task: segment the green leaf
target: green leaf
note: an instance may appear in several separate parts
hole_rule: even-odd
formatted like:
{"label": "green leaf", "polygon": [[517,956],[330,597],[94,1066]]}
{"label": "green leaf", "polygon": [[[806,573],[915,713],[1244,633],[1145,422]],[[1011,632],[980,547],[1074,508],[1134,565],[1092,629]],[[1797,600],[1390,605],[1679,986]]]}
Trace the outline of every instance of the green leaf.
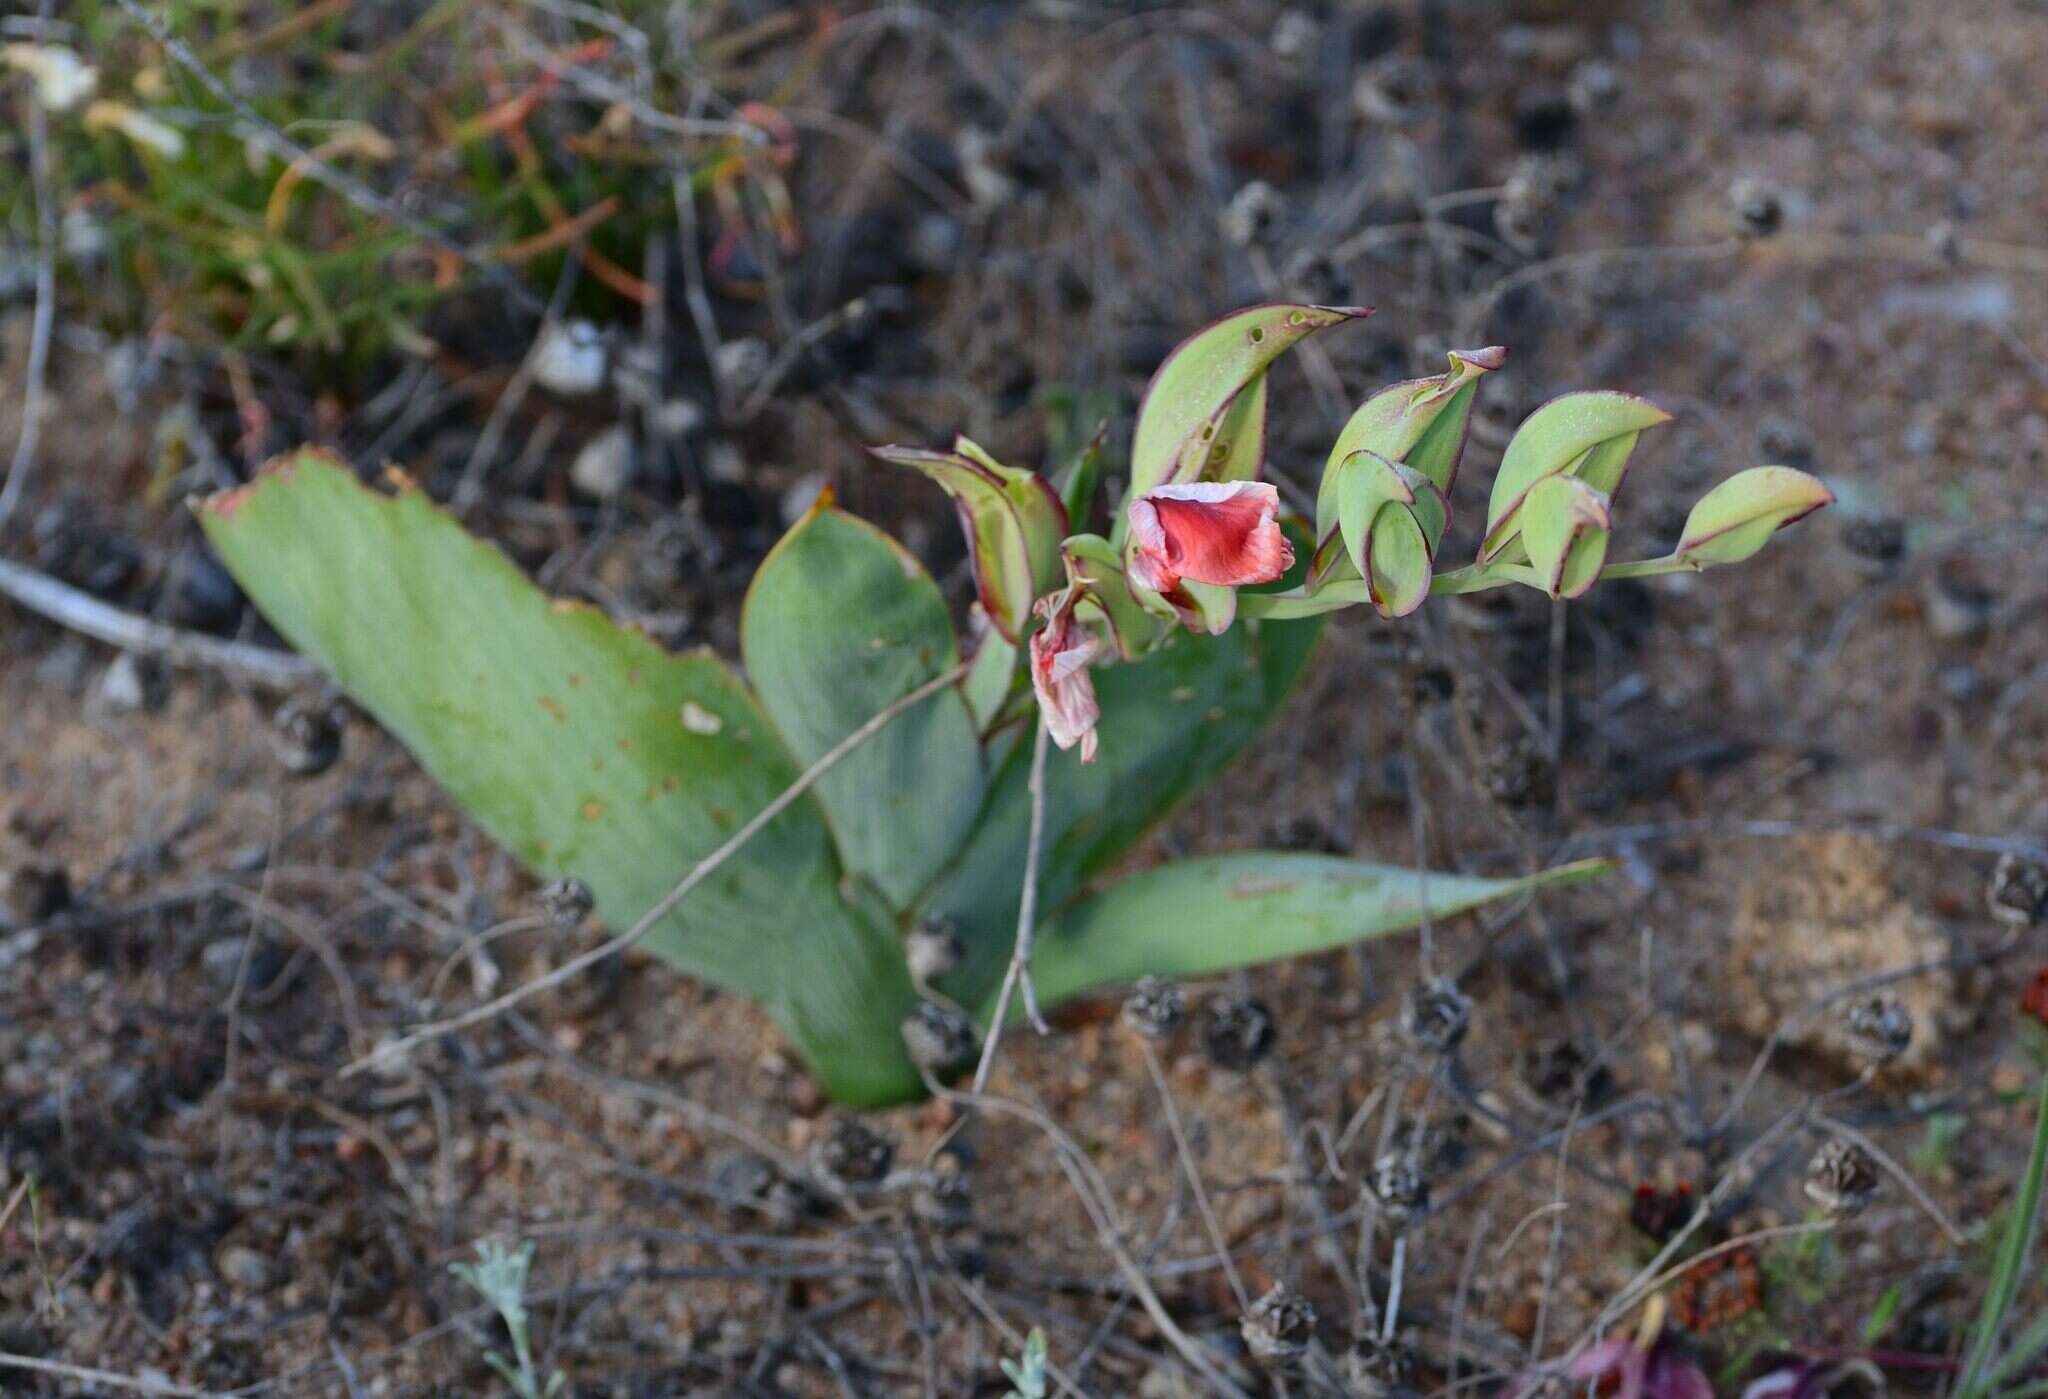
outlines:
{"label": "green leaf", "polygon": [[1417,871],[1310,853],[1259,851],[1173,861],[1133,874],[1052,919],[1037,932],[1032,971],[1040,1001],[1050,1004],[1096,988],[1129,982],[1141,976],[1191,977],[1322,951],[1419,925],[1425,905],[1433,918],[1447,917],[1502,898],[1598,876],[1614,867],[1611,860],[1582,861],[1519,878],[1495,879]]}
{"label": "green leaf", "polygon": [[1321,540],[1337,527],[1337,478],[1341,464],[1355,452],[1372,451],[1390,461],[1404,463],[1428,476],[1448,496],[1466,440],[1470,412],[1480,377],[1505,363],[1506,350],[1498,346],[1479,350],[1450,352],[1450,369],[1443,375],[1399,382],[1374,393],[1352,414],[1332,446],[1318,491],[1316,533]]}
{"label": "green leaf", "polygon": [[[881,710],[959,663],[952,624],[940,590],[914,556],[875,527],[841,511],[821,505],[796,524],[763,561],[746,596],[739,627],[742,652],[755,693],[798,763],[808,766]],[[951,856],[979,807],[986,779],[975,721],[959,688],[947,688],[896,719],[825,775],[815,789],[845,869],[868,878],[886,902],[897,909],[907,905]]]}
{"label": "green leaf", "polygon": [[1367,308],[1274,304],[1251,307],[1220,319],[1181,342],[1156,371],[1141,404],[1133,437],[1129,498],[1135,498],[1162,484],[1195,479],[1233,401],[1280,355],[1317,330],[1371,313]]}
{"label": "green leaf", "polygon": [[968,544],[979,600],[994,625],[1007,641],[1021,642],[1029,629],[1031,604],[1058,584],[1060,573],[1058,548],[1068,529],[1065,507],[1049,483],[1035,472],[1004,466],[963,436],[950,452],[890,445],[871,449],[877,458],[921,471],[954,498]]}
{"label": "green leaf", "polygon": [[1834,502],[1835,496],[1821,481],[1805,472],[1782,466],[1765,466],[1748,469],[1718,484],[1696,503],[1688,517],[1675,555],[1694,566],[1739,562],[1756,554],[1777,531]]}
{"label": "green leaf", "polygon": [[[1102,710],[1099,759],[1083,766],[1070,755],[1056,754],[1048,762],[1039,908],[1051,913],[1124,856],[1151,828],[1249,746],[1293,689],[1313,649],[1319,623],[1246,623],[1216,638],[1179,631],[1144,661],[1098,667],[1093,675]],[[921,901],[921,913],[954,918],[967,948],[963,965],[944,982],[947,992],[966,1006],[978,1004],[1000,978],[1014,939],[1030,807],[1027,790],[1032,744],[1019,743],[993,778],[984,811],[958,861]]]}
{"label": "green leaf", "polygon": [[1485,563],[1501,557],[1520,536],[1519,510],[1528,492],[1538,481],[1553,475],[1594,473],[1591,483],[1611,494],[1619,485],[1637,433],[1670,420],[1671,415],[1642,398],[1614,391],[1568,393],[1539,407],[1521,424],[1506,450],[1492,489],[1486,535],[1478,557]]}
{"label": "green leaf", "polygon": [[[197,510],[208,540],[266,618],[385,726],[490,834],[543,877],[574,875],[591,886],[602,918],[624,931],[798,775],[766,715],[716,656],[671,654],[586,605],[548,599],[496,549],[473,538],[415,488],[385,497],[363,487],[344,463],[310,450],[277,461],[249,485],[208,499]],[[894,932],[851,910],[837,895],[840,872],[816,801],[795,802],[650,933],[644,946],[683,971],[763,1004],[838,1099],[885,1102],[916,1093],[919,1081],[901,1049],[895,1026],[915,999]]]}
{"label": "green leaf", "polygon": [[1520,513],[1523,546],[1542,587],[1552,597],[1579,597],[1598,578],[1605,555],[1612,522],[1608,495],[1578,477],[1553,475],[1537,482],[1525,496]]}
{"label": "green leaf", "polygon": [[968,674],[960,689],[973,718],[976,732],[985,735],[1000,718],[1013,692],[1017,691],[1023,647],[1008,641],[990,625],[973,657]]}

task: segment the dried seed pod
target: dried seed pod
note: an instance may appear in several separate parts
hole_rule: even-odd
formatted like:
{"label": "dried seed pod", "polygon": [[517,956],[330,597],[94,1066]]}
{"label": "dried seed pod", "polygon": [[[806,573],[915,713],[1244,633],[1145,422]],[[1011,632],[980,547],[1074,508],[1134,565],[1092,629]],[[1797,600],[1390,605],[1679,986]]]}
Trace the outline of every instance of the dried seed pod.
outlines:
{"label": "dried seed pod", "polygon": [[1671,1190],[1661,1190],[1646,1182],[1638,1185],[1629,1213],[1630,1223],[1652,1240],[1660,1244],[1665,1243],[1690,1221],[1697,1210],[1697,1203],[1690,1184],[1682,1182]]}
{"label": "dried seed pod", "polygon": [[1185,995],[1177,984],[1150,976],[1140,979],[1123,1002],[1122,1015],[1125,1024],[1147,1039],[1164,1039],[1179,1029],[1184,1022],[1186,1008]]}
{"label": "dried seed pod", "polygon": [[1771,236],[1781,229],[1784,219],[1783,199],[1778,190],[1767,182],[1753,176],[1745,176],[1736,180],[1730,188],[1728,197],[1730,208],[1741,234],[1747,237],[1760,238]]}
{"label": "dried seed pod", "polygon": [[1462,1041],[1469,1027],[1473,1001],[1450,978],[1436,977],[1423,982],[1412,990],[1404,1001],[1402,1023],[1405,1032],[1418,1047],[1433,1053],[1449,1053]]}
{"label": "dried seed pod", "polygon": [[1238,247],[1248,247],[1266,241],[1284,213],[1284,201],[1274,187],[1262,180],[1254,180],[1239,188],[1221,215],[1221,230],[1228,241]]}
{"label": "dried seed pod", "polygon": [[1245,1345],[1253,1357],[1263,1362],[1285,1361],[1297,1358],[1306,1352],[1314,1336],[1317,1318],[1311,1303],[1281,1283],[1276,1284],[1256,1301],[1241,1319],[1240,1328]]}
{"label": "dried seed pod", "polygon": [[830,1131],[818,1142],[813,1151],[813,1165],[826,1178],[846,1185],[873,1186],[886,1178],[894,1161],[895,1144],[850,1116],[835,1120]]}
{"label": "dried seed pod", "polygon": [[537,897],[551,924],[558,929],[569,929],[579,926],[594,909],[594,894],[588,885],[581,880],[570,876],[563,876],[547,883],[539,891]]}
{"label": "dried seed pod", "polygon": [[1270,1053],[1275,1040],[1275,1025],[1272,1013],[1262,1002],[1248,996],[1225,996],[1211,999],[1205,1004],[1201,1037],[1207,1056],[1219,1067],[1238,1072],[1248,1071]]}
{"label": "dried seed pod", "polygon": [[943,1077],[957,1070],[974,1058],[977,1050],[977,1036],[972,1021],[959,1010],[931,1001],[923,1001],[901,1023],[900,1032],[911,1061],[919,1070]]}
{"label": "dried seed pod", "polygon": [[1559,1038],[1525,1048],[1520,1055],[1520,1068],[1523,1084],[1536,1099],[1564,1108],[1584,1097],[1589,1100],[1602,1096],[1610,1084],[1605,1066],[1592,1065],[1581,1048],[1571,1039]]}
{"label": "dried seed pod", "polygon": [[1879,1179],[1875,1163],[1861,1146],[1845,1138],[1834,1138],[1824,1144],[1810,1162],[1804,1186],[1806,1194],[1831,1215],[1841,1217],[1856,1214],[1867,1206],[1878,1188]]}
{"label": "dried seed pod", "polygon": [[1375,1163],[1368,1182],[1368,1188],[1383,1215],[1397,1226],[1427,1208],[1429,1196],[1428,1182],[1416,1165],[1400,1151],[1390,1151],[1381,1155]]}
{"label": "dried seed pod", "polygon": [[1843,1016],[1844,1026],[1854,1048],[1861,1054],[1881,1064],[1896,1058],[1910,1047],[1914,1029],[1912,1012],[1893,996],[1874,995],[1851,1002]]}
{"label": "dried seed pod", "polygon": [[2022,927],[2036,926],[2048,915],[2048,865],[2008,850],[1999,857],[1987,889],[1987,902],[1991,916],[1999,921]]}
{"label": "dried seed pod", "polygon": [[1482,754],[1481,775],[1487,792],[1503,805],[1511,808],[1544,807],[1551,804],[1555,796],[1555,769],[1544,746],[1527,732],[1517,732],[1507,736]]}
{"label": "dried seed pod", "polygon": [[1362,1399],[1388,1399],[1409,1392],[1416,1368],[1413,1342],[1405,1332],[1384,1340],[1368,1329],[1358,1336],[1343,1358],[1343,1376],[1352,1394]]}
{"label": "dried seed pod", "polygon": [[906,938],[905,953],[909,971],[915,985],[923,987],[957,968],[964,956],[964,945],[953,920],[943,915],[935,915],[924,920]]}
{"label": "dried seed pod", "polygon": [[346,709],[342,704],[307,698],[296,698],[287,701],[275,711],[269,733],[272,747],[280,762],[290,773],[300,776],[314,776],[329,770],[340,757]]}

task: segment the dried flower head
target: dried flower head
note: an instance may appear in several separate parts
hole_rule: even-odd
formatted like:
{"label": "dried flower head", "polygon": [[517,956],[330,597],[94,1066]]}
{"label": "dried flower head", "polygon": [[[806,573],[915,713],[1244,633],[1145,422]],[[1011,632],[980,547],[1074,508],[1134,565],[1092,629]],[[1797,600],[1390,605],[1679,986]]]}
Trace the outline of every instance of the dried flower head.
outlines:
{"label": "dried flower head", "polygon": [[1262,1362],[1286,1361],[1303,1355],[1313,1339],[1317,1319],[1312,1304],[1280,1283],[1276,1284],[1257,1300],[1243,1316],[1240,1327],[1243,1339],[1251,1355]]}
{"label": "dried flower head", "polygon": [[551,924],[559,929],[569,929],[580,925],[594,909],[594,895],[588,884],[577,878],[565,876],[551,881],[542,887],[537,897]]}
{"label": "dried flower head", "polygon": [[1565,1107],[1583,1098],[1589,1100],[1601,1097],[1611,1085],[1605,1066],[1592,1063],[1574,1040],[1557,1038],[1526,1047],[1520,1055],[1520,1067],[1523,1084],[1536,1099],[1554,1106]]}
{"label": "dried flower head", "polygon": [[1351,1393],[1363,1399],[1390,1399],[1409,1390],[1415,1371],[1415,1353],[1411,1339],[1404,1333],[1383,1339],[1369,1329],[1360,1334],[1343,1358],[1343,1376]]}
{"label": "dried flower head", "polygon": [[1481,775],[1488,794],[1508,808],[1548,807],[1555,798],[1555,770],[1545,746],[1529,733],[1519,732],[1506,736],[1481,755]]}
{"label": "dried flower head", "polygon": [[1436,977],[1424,981],[1411,991],[1404,1002],[1402,1022],[1404,1031],[1417,1046],[1432,1053],[1448,1053],[1462,1041],[1469,1027],[1473,1001],[1450,978]]}
{"label": "dried flower head", "polygon": [[1276,1038],[1273,1014],[1262,1002],[1248,996],[1224,996],[1210,999],[1205,1006],[1201,1037],[1207,1056],[1219,1067],[1238,1072],[1248,1071],[1270,1053]]}
{"label": "dried flower head", "polygon": [[2048,913],[2048,864],[2009,850],[2000,856],[1987,887],[1987,902],[1992,918],[2023,928],[2038,925]]}
{"label": "dried flower head", "polygon": [[974,1023],[960,1010],[931,1001],[923,1001],[905,1018],[900,1027],[904,1044],[913,1064],[920,1070],[942,1077],[959,1069],[974,1058],[978,1046]]}
{"label": "dried flower head", "polygon": [[835,1120],[831,1129],[813,1148],[813,1165],[826,1178],[846,1185],[873,1186],[886,1178],[894,1161],[895,1146],[893,1142],[851,1117],[842,1117]]}
{"label": "dried flower head", "polygon": [[340,757],[346,710],[341,704],[296,697],[284,703],[273,715],[270,739],[280,762],[292,775],[313,776],[329,770]]}
{"label": "dried flower head", "polygon": [[1834,1138],[1824,1144],[1810,1162],[1804,1187],[1806,1194],[1831,1215],[1841,1217],[1861,1212],[1875,1195],[1879,1182],[1876,1166],[1864,1148],[1845,1138]]}
{"label": "dried flower head", "polygon": [[1858,1052],[1876,1062],[1882,1063],[1896,1058],[1908,1049],[1913,1037],[1914,1021],[1911,1011],[1893,996],[1872,995],[1852,1002],[1843,1014],[1844,1027],[1853,1046]]}
{"label": "dried flower head", "polygon": [[1746,237],[1759,238],[1771,236],[1781,229],[1784,219],[1783,197],[1774,186],[1756,177],[1746,176],[1736,180],[1729,190],[1729,205],[1740,232]]}
{"label": "dried flower head", "polygon": [[1123,1001],[1122,1014],[1125,1024],[1144,1037],[1157,1040],[1170,1036],[1184,1023],[1186,1008],[1185,995],[1177,984],[1150,976],[1140,979]]}
{"label": "dried flower head", "polygon": [[1381,1155],[1375,1163],[1368,1182],[1368,1188],[1383,1215],[1397,1226],[1427,1208],[1429,1196],[1428,1182],[1416,1164],[1400,1151],[1390,1151]]}
{"label": "dried flower head", "polygon": [[906,960],[914,985],[925,986],[957,968],[964,956],[964,945],[954,921],[943,915],[936,915],[923,920],[906,938],[905,949]]}

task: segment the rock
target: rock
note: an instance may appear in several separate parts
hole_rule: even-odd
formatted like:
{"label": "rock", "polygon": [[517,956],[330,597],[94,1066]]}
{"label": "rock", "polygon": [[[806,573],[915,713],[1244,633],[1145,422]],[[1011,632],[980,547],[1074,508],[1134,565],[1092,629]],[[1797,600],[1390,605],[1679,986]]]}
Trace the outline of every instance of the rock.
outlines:
{"label": "rock", "polygon": [[[1801,1015],[1817,998],[1856,980],[1940,960],[1952,951],[1940,927],[1890,888],[1880,847],[1846,835],[1787,841],[1775,874],[1749,878],[1733,925],[1733,982],[1721,1000],[1736,1027],[1762,1038],[1785,1026],[1785,1046],[1825,1054],[1852,1070],[1863,1063],[1841,1015]],[[1906,1070],[1924,1070],[1937,1061],[1946,1033],[1961,1012],[1954,973],[1942,970],[1910,978],[1890,990],[1912,1017],[1917,1031],[1895,1064]]]}
{"label": "rock", "polygon": [[603,385],[607,370],[608,358],[602,332],[590,321],[574,320],[562,323],[551,323],[543,329],[532,350],[530,360],[534,381],[550,392],[565,396],[578,396],[593,393]]}

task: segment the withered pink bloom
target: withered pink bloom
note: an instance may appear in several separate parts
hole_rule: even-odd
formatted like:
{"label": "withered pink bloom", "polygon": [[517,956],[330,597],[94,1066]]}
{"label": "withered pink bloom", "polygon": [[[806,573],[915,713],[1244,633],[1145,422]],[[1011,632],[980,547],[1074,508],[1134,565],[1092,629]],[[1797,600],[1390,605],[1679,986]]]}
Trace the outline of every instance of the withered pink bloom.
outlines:
{"label": "withered pink bloom", "polygon": [[1132,502],[1129,515],[1133,542],[1129,567],[1133,581],[1160,594],[1172,594],[1183,580],[1230,587],[1269,582],[1281,577],[1293,562],[1293,552],[1278,523],[1278,490],[1268,482],[1202,482],[1157,487]]}
{"label": "withered pink bloom", "polygon": [[1072,590],[1038,599],[1033,610],[1046,619],[1046,625],[1029,637],[1031,679],[1049,735],[1062,751],[1081,744],[1081,762],[1093,762],[1098,744],[1096,725],[1101,713],[1088,668],[1099,647],[1098,639],[1075,620]]}

